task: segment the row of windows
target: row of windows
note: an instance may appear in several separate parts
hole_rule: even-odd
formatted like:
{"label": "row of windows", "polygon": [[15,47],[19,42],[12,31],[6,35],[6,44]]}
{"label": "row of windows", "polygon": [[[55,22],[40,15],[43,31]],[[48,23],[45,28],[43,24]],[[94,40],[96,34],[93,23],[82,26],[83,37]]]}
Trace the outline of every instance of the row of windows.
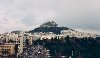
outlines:
{"label": "row of windows", "polygon": [[10,49],[2,49],[2,51],[10,51]]}
{"label": "row of windows", "polygon": [[[14,39],[19,41],[21,39]],[[13,39],[9,39],[7,40],[11,40]]]}
{"label": "row of windows", "polygon": [[2,46],[2,48],[11,48],[11,46]]}

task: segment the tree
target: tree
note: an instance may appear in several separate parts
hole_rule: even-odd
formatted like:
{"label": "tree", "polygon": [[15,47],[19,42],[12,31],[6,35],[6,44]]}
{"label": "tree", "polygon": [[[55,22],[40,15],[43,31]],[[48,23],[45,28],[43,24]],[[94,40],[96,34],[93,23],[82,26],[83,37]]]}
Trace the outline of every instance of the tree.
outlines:
{"label": "tree", "polygon": [[18,53],[18,44],[15,44],[15,53]]}
{"label": "tree", "polygon": [[26,46],[30,45],[29,44],[29,39],[26,39]]}

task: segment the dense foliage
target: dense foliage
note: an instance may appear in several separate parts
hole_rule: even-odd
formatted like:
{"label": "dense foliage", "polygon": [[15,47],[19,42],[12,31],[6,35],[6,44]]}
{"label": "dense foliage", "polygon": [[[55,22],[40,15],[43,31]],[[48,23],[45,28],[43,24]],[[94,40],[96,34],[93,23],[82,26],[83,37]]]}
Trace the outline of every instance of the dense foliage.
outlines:
{"label": "dense foliage", "polygon": [[77,38],[73,37],[71,38],[67,36],[68,37],[58,39],[56,38],[51,38],[51,40],[47,39],[39,40],[41,39],[34,41],[34,45],[38,45],[36,44],[42,45],[49,50],[50,50],[50,55],[54,57],[52,58],[59,58],[59,56],[66,56],[66,58],[71,56],[73,58],[100,58],[100,38],[94,38],[96,39],[92,38]]}
{"label": "dense foliage", "polygon": [[40,32],[52,32],[56,34],[60,34],[61,30],[68,30],[70,28],[64,27],[37,27],[39,28],[35,28],[34,30],[29,31],[29,33]]}

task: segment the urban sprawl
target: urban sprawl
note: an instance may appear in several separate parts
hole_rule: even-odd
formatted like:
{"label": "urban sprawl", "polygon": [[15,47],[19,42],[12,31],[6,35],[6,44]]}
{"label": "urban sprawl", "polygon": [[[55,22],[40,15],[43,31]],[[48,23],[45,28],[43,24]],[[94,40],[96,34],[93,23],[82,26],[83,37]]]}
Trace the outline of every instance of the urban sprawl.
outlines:
{"label": "urban sprawl", "polygon": [[42,31],[37,32],[33,32],[32,34],[32,32],[24,31],[13,31],[9,33],[0,34],[0,58],[100,58],[100,39],[99,35],[95,34],[88,33],[82,32],[77,31],[70,29],[69,28],[64,30],[65,29],[60,30],[60,33],[58,34],[51,31],[45,32],[43,28],[49,28],[55,31],[54,28],[58,28],[57,24],[53,21],[48,21],[50,22],[47,22],[41,25],[40,26],[39,28],[43,29],[43,33]]}

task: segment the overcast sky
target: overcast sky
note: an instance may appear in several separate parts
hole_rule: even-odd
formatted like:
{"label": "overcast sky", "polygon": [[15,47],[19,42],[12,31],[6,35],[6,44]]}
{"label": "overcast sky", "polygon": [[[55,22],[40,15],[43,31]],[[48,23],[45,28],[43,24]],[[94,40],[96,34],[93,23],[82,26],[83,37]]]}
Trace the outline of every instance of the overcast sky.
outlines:
{"label": "overcast sky", "polygon": [[31,30],[43,23],[47,21],[52,20],[59,24],[59,26],[63,26],[71,28],[79,31],[83,31],[92,33],[96,33],[99,34],[100,32],[100,0],[0,0],[0,33],[7,32],[15,30]]}

